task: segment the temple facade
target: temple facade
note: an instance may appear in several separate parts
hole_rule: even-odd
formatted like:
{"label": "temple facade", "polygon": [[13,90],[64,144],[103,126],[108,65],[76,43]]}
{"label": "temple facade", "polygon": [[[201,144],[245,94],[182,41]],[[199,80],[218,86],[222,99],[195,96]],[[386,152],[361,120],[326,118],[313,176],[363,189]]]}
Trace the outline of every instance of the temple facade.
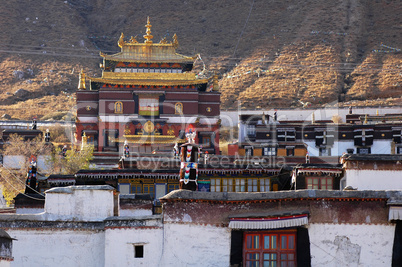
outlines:
{"label": "temple facade", "polygon": [[217,77],[208,78],[201,73],[191,72],[198,55],[190,57],[175,53],[179,43],[176,34],[170,42],[164,38],[158,43],[152,42],[151,25],[148,17],[146,28],[145,42],[139,43],[134,36],[126,41],[123,32],[117,42],[122,51],[112,55],[100,54],[104,61],[100,65],[103,74],[100,78],[92,77],[86,83],[85,74],[81,71],[77,95],[76,141],[80,143],[84,134],[88,137],[88,142],[93,143],[96,151],[122,151],[124,142],[130,146],[130,152],[149,153],[160,150],[172,150],[175,143],[185,143],[184,132],[189,129],[197,132],[195,142],[201,145],[204,152],[219,154],[220,100],[220,93],[218,92]]}

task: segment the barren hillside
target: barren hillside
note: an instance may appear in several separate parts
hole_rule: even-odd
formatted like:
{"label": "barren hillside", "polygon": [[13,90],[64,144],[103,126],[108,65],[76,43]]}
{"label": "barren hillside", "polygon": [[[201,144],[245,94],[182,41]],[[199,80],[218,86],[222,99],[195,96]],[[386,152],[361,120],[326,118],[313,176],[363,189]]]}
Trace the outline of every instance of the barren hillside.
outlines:
{"label": "barren hillside", "polygon": [[[342,105],[365,105],[372,106],[401,105],[402,86],[402,1],[382,0],[314,0],[300,1],[292,0],[184,1],[172,0],[168,2],[157,0],[139,1],[105,0],[27,1],[3,1],[0,11],[0,91],[0,116],[6,113],[15,118],[50,117],[58,112],[70,110],[74,104],[74,95],[78,82],[78,71],[83,67],[88,76],[101,75],[98,65],[100,61],[99,52],[113,53],[118,51],[117,41],[122,31],[126,36],[137,35],[140,41],[145,31],[146,16],[150,16],[154,39],[171,38],[177,32],[180,45],[178,52],[187,55],[200,54],[209,71],[219,72],[223,108],[237,108],[239,103],[246,108],[318,107],[330,103],[338,103]],[[201,70],[202,62],[197,61],[197,70]]]}

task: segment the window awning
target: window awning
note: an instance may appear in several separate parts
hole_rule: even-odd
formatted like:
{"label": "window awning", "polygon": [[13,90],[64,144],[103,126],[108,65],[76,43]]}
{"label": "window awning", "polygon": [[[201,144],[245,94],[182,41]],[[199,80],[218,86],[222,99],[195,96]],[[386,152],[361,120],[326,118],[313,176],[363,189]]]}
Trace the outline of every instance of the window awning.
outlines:
{"label": "window awning", "polygon": [[300,226],[308,224],[308,214],[302,214],[300,215],[277,216],[273,217],[260,217],[234,218],[230,218],[229,228],[236,229],[272,229],[293,227]]}
{"label": "window awning", "polygon": [[390,206],[389,211],[389,221],[394,220],[402,220],[402,206]]}

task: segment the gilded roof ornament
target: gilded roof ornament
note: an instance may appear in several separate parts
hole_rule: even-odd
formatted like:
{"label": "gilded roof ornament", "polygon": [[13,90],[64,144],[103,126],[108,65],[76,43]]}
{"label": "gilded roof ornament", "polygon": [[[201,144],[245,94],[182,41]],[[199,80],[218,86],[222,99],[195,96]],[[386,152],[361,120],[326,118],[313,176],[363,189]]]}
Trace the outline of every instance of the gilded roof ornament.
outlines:
{"label": "gilded roof ornament", "polygon": [[150,24],[149,17],[147,17],[147,25],[144,26],[147,28],[146,33],[146,35],[142,36],[146,39],[145,42],[147,44],[151,44],[154,42],[151,39],[154,37],[151,34],[151,29],[152,25]]}
{"label": "gilded roof ornament", "polygon": [[138,43],[137,39],[136,41],[136,35],[134,38],[132,35],[129,41],[129,43]]}
{"label": "gilded roof ornament", "polygon": [[174,34],[173,39],[173,47],[176,48],[180,45],[179,44],[178,39],[176,34]]}
{"label": "gilded roof ornament", "polygon": [[163,37],[159,43],[162,44],[167,44],[168,43],[166,39],[166,37]]}
{"label": "gilded roof ornament", "polygon": [[213,76],[213,91],[219,91],[218,76],[219,75],[215,72]]}
{"label": "gilded roof ornament", "polygon": [[81,69],[81,71],[79,75],[79,80],[78,89],[81,90],[85,90],[86,88],[85,79],[85,75],[83,71],[83,69]]}
{"label": "gilded roof ornament", "polygon": [[118,45],[121,49],[125,44],[124,37],[124,35],[122,32],[121,35],[118,41]]}

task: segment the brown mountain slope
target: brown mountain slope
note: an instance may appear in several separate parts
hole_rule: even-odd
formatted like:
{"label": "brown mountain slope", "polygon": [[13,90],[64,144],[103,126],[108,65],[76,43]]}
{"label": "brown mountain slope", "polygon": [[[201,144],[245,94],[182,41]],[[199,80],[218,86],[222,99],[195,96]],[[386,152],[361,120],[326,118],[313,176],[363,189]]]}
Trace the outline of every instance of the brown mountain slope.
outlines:
{"label": "brown mountain slope", "polygon": [[[69,110],[74,103],[74,94],[78,81],[78,70],[83,67],[88,76],[99,75],[99,50],[108,53],[118,52],[117,39],[123,31],[126,36],[137,35],[140,41],[145,31],[146,16],[150,16],[154,38],[157,42],[163,37],[171,38],[174,33],[178,34],[180,45],[178,52],[187,55],[200,54],[208,69],[219,73],[223,108],[236,108],[240,102],[243,107],[315,107],[339,101],[341,105],[401,105],[402,55],[397,49],[402,49],[402,5],[401,1],[369,0],[337,0],[333,1],[317,0],[298,1],[294,0],[186,1],[172,0],[168,2],[157,0],[141,1],[101,0],[33,1],[5,1],[0,10],[0,82],[1,86],[0,109],[15,118],[48,117],[53,112]],[[198,62],[197,70],[201,70],[202,64]]]}

